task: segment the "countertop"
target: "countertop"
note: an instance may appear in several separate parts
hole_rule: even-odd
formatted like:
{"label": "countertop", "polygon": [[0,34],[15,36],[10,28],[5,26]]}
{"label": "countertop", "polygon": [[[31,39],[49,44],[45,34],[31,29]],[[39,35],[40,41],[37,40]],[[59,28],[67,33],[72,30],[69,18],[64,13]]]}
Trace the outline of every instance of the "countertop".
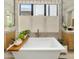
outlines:
{"label": "countertop", "polygon": [[67,33],[74,33],[74,30],[69,31],[71,30],[65,30],[63,27],[62,30],[63,31]]}
{"label": "countertop", "polygon": [[4,27],[4,31],[5,33],[10,32],[12,32],[16,30],[15,26],[11,27],[12,28],[8,27]]}

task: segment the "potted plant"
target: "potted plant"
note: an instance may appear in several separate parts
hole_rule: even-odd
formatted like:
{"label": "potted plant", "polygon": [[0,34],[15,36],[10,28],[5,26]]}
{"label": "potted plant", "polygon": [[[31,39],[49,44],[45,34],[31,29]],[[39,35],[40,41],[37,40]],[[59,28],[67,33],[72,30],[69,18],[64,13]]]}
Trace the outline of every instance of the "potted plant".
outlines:
{"label": "potted plant", "polygon": [[20,33],[18,37],[19,38],[23,40],[24,39],[27,37],[29,37],[31,32],[30,30],[25,30],[21,32]]}

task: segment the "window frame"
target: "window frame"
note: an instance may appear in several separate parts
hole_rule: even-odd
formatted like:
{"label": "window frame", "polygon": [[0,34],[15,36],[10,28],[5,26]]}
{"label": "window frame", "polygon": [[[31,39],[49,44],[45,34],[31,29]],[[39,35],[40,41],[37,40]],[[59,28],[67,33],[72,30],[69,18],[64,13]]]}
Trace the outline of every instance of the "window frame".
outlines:
{"label": "window frame", "polygon": [[43,16],[46,16],[46,4],[33,4],[33,16],[40,16],[38,15],[34,15],[34,5],[43,5],[44,7],[44,12]]}
{"label": "window frame", "polygon": [[[34,4],[22,3],[20,3],[19,6],[19,15],[21,16],[25,16],[27,15],[22,15],[21,12],[21,6],[22,4],[27,5],[31,5],[31,14],[27,16],[40,16],[38,15],[34,15],[34,5],[44,5],[44,15],[42,16],[51,16],[50,15],[50,5],[56,5],[56,15],[55,16],[58,16],[58,4]],[[48,5],[48,8],[47,8],[47,5]],[[48,15],[46,14],[48,13],[49,14]],[[47,10],[48,9],[48,12],[47,11]],[[53,16],[55,15],[51,15]]]}
{"label": "window frame", "polygon": [[[46,16],[49,16],[50,16],[50,5],[56,5],[56,15],[54,16],[58,16],[58,5],[57,4],[47,4],[46,3]],[[48,12],[47,12],[47,8],[48,9]],[[48,8],[47,7],[47,5],[48,5]],[[48,13],[49,14],[47,15],[47,14]],[[53,15],[52,14],[52,16],[53,16]]]}
{"label": "window frame", "polygon": [[27,16],[32,16],[33,14],[33,4],[22,3],[20,3],[19,6],[19,15],[21,16],[25,16],[27,15],[23,15],[21,14],[22,10],[21,12],[21,6],[22,4],[25,5],[31,5],[31,12],[30,10],[31,14]]}

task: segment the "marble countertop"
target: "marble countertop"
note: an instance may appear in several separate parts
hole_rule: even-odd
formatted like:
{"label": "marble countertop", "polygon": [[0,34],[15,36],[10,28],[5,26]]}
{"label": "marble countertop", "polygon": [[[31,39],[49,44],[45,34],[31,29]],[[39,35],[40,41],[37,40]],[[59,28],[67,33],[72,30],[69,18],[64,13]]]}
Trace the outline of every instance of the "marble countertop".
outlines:
{"label": "marble countertop", "polygon": [[75,31],[73,30],[66,30],[63,28],[62,27],[62,31],[69,33],[73,33]]}
{"label": "marble countertop", "polygon": [[8,27],[4,27],[4,31],[5,33],[15,31],[16,30],[15,26],[10,28]]}

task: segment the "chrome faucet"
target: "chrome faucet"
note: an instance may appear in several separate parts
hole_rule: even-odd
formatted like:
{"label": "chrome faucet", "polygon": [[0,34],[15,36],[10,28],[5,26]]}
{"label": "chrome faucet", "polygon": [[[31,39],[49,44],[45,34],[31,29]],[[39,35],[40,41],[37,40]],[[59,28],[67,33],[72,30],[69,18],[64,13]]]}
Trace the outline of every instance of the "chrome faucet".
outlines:
{"label": "chrome faucet", "polygon": [[37,31],[36,36],[39,37],[39,29],[37,29]]}

